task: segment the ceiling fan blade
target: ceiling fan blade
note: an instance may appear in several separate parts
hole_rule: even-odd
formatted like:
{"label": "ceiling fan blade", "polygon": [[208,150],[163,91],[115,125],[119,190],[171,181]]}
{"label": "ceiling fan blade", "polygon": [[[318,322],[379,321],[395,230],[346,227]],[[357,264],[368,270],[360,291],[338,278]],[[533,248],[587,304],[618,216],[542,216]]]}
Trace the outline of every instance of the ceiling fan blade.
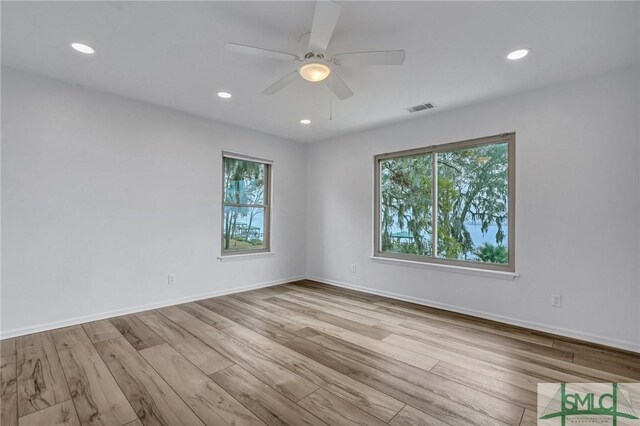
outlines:
{"label": "ceiling fan blade", "polygon": [[298,76],[298,71],[296,70],[287,75],[262,91],[262,94],[267,95],[272,95],[276,93],[282,89],[286,86],[297,80]]}
{"label": "ceiling fan blade", "polygon": [[403,65],[406,55],[404,50],[391,50],[389,51],[371,51],[359,52],[343,53],[334,55],[332,59],[337,65]]}
{"label": "ceiling fan blade", "polygon": [[354,94],[351,90],[338,74],[334,70],[326,81],[329,86],[333,92],[340,100],[344,100],[350,97]]}
{"label": "ceiling fan blade", "polygon": [[224,45],[226,49],[233,52],[252,55],[266,57],[273,59],[281,60],[286,61],[290,61],[299,60],[299,58],[295,55],[283,52],[267,49],[249,46],[236,43],[229,42]]}
{"label": "ceiling fan blade", "polygon": [[331,1],[325,0],[318,0],[316,4],[313,22],[310,36],[309,49],[314,52],[320,53],[325,52],[330,41],[341,12],[341,6]]}

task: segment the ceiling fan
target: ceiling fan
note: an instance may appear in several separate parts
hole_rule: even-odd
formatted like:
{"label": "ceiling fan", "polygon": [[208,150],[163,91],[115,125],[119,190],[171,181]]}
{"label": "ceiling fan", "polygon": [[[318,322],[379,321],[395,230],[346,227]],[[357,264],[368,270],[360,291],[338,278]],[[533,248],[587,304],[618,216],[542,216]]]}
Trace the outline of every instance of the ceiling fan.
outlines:
{"label": "ceiling fan", "polygon": [[239,53],[247,54],[285,61],[296,61],[301,63],[296,69],[262,91],[263,95],[273,95],[299,78],[315,83],[325,81],[336,96],[341,100],[351,97],[353,93],[336,71],[336,66],[349,65],[402,65],[405,59],[405,50],[369,51],[342,53],[336,54],[326,60],[325,54],[341,12],[341,6],[331,1],[322,0],[316,2],[315,11],[309,39],[308,51],[303,58],[289,53],[229,42],[224,46],[227,50]]}

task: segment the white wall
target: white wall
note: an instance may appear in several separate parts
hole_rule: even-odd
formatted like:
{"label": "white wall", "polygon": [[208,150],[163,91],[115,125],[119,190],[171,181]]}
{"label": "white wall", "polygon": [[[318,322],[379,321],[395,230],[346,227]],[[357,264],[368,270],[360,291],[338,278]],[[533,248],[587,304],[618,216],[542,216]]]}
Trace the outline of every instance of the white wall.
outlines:
{"label": "white wall", "polygon": [[[2,78],[2,337],[10,335],[169,302],[247,286],[299,277],[305,273],[305,145],[198,118],[3,67]],[[221,150],[226,149],[274,160],[273,175],[272,247],[276,254],[269,258],[219,263],[221,230]],[[167,274],[176,273],[177,285],[167,286]]]}
{"label": "white wall", "polygon": [[[327,282],[363,287],[371,291],[395,295],[433,305],[640,351],[640,148],[640,71],[636,68],[547,88],[457,110],[435,114],[310,146],[308,150],[308,191],[307,274]],[[373,158],[376,154],[497,134],[515,130],[517,151],[516,268],[520,276],[514,282],[372,261],[372,230]],[[562,293],[563,308],[553,308],[550,302],[552,293]],[[349,272],[352,263],[357,264],[357,273]]]}
{"label": "white wall", "polygon": [[[640,351],[640,94],[640,71],[635,68],[451,111],[308,146],[241,129],[41,77],[2,68],[2,337],[172,302],[303,276],[384,292],[438,306]],[[517,131],[517,271],[522,277],[509,281],[372,262],[372,196],[374,154],[507,132]],[[274,159],[273,257],[235,262],[218,263],[220,231],[221,152],[226,149]],[[563,308],[550,307],[551,293],[563,294]],[[176,273],[178,285],[167,286],[167,273]],[[350,273],[350,264],[357,263],[357,274]]]}

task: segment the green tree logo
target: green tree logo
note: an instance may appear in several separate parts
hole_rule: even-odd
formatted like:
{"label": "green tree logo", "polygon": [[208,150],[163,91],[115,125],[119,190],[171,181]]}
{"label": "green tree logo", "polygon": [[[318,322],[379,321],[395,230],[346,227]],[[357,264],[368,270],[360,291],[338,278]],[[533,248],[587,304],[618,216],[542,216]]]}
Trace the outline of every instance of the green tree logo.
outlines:
{"label": "green tree logo", "polygon": [[[616,426],[619,418],[635,420],[639,420],[629,400],[620,392],[618,383],[612,383],[611,392],[595,393],[597,392],[567,392],[566,383],[561,383],[559,388],[540,416],[540,420],[559,418],[562,426],[565,426],[567,417],[572,416],[592,416],[594,423],[600,423],[597,418],[606,417],[610,417],[612,426]],[[581,423],[586,423],[586,421],[581,421]]]}

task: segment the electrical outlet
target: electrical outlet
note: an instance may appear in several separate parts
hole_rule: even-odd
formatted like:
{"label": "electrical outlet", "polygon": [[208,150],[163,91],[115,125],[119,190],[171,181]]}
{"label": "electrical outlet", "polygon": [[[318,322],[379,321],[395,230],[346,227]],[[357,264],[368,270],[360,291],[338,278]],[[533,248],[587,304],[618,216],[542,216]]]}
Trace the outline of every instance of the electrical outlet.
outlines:
{"label": "electrical outlet", "polygon": [[168,277],[168,285],[175,285],[176,283],[176,279],[175,274],[169,274]]}
{"label": "electrical outlet", "polygon": [[350,268],[350,269],[352,273],[356,273],[357,268],[356,265],[357,264],[352,264]]}
{"label": "electrical outlet", "polygon": [[562,305],[562,296],[559,294],[552,294],[552,298],[551,302],[552,306],[557,307],[561,307]]}

